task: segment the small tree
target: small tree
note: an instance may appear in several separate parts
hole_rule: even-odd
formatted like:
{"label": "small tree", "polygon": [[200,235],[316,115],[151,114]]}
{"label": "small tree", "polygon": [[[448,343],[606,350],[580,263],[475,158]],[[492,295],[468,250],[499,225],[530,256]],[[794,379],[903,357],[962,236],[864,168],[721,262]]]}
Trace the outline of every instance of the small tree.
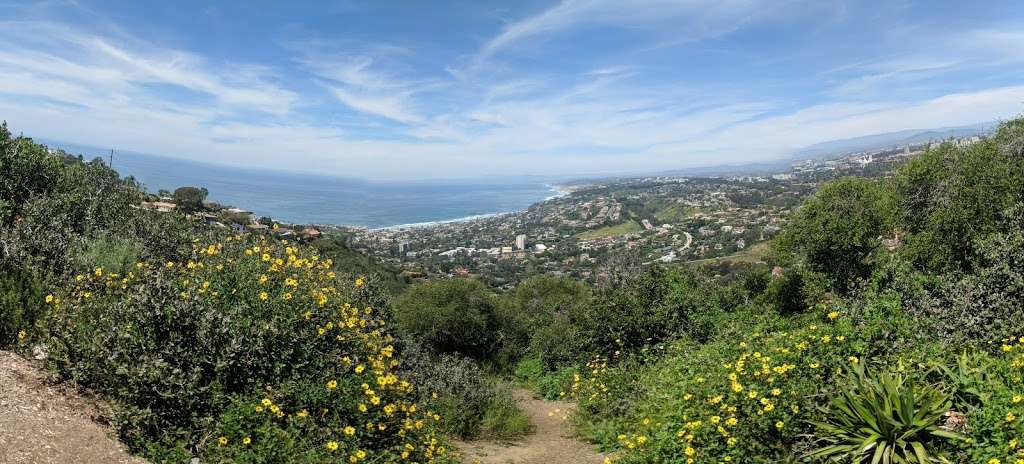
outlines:
{"label": "small tree", "polygon": [[204,188],[190,187],[180,187],[173,192],[173,199],[179,210],[185,213],[191,213],[203,210],[203,203],[208,195],[208,190]]}
{"label": "small tree", "polygon": [[394,315],[397,326],[400,331],[436,351],[443,353],[456,353],[479,359],[485,358],[492,353],[497,340],[496,300],[480,281],[468,279],[449,279],[428,282],[414,286],[394,302]]}
{"label": "small tree", "polygon": [[889,223],[889,217],[885,193],[882,187],[866,179],[849,177],[825,184],[817,193],[806,201],[776,242],[777,251],[783,256],[790,259],[814,272],[824,275],[835,289],[844,290],[857,278],[866,276],[871,269],[866,259],[880,244],[878,239]]}

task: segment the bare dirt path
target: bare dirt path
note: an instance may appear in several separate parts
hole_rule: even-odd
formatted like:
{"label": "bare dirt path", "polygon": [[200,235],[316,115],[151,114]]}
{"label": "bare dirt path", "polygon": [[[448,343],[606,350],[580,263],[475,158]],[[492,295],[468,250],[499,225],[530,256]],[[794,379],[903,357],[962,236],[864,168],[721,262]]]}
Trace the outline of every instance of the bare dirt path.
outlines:
{"label": "bare dirt path", "polygon": [[534,433],[514,443],[506,444],[488,441],[461,442],[457,444],[465,456],[464,462],[468,463],[479,462],[483,464],[602,464],[605,457],[593,450],[592,446],[573,438],[567,418],[574,407],[572,403],[534,399],[528,390],[515,390],[514,395],[519,406],[526,412],[535,428]]}
{"label": "bare dirt path", "polygon": [[141,463],[144,462],[129,455],[121,444],[112,438],[107,430],[92,419],[100,415],[100,411],[95,404],[48,381],[44,373],[13,352],[0,351],[0,464],[43,463]]}

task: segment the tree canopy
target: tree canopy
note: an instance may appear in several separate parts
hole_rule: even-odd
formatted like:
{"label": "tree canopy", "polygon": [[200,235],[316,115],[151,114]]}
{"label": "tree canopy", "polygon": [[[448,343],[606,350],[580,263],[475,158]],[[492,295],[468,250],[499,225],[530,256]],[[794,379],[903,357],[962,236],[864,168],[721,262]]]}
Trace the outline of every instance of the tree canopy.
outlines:
{"label": "tree canopy", "polygon": [[880,244],[879,238],[885,231],[890,216],[883,187],[867,179],[848,177],[825,184],[816,194],[807,200],[781,235],[776,244],[779,250],[810,270],[825,275],[836,289],[844,289],[858,277],[862,277],[870,271],[867,261],[868,257]]}
{"label": "tree canopy", "polygon": [[173,199],[179,210],[185,213],[191,213],[203,210],[203,203],[206,199],[209,191],[205,188],[191,187],[180,187],[173,192]]}

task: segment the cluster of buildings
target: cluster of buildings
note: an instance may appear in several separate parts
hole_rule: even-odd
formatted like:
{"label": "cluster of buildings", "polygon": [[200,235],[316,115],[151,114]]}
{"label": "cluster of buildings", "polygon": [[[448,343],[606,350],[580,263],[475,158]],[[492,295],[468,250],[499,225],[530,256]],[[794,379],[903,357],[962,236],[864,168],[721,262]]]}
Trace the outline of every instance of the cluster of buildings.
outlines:
{"label": "cluster of buildings", "polygon": [[[232,229],[237,232],[248,232],[270,234],[282,239],[294,239],[308,241],[316,240],[323,236],[323,232],[317,227],[274,222],[269,220],[259,221],[253,213],[239,208],[226,208],[215,205],[209,205],[206,211],[192,213],[188,216],[194,220],[200,220],[212,226]],[[177,205],[169,198],[160,198],[155,201],[142,201],[138,208],[164,213],[168,213],[177,210]]]}
{"label": "cluster of buildings", "polygon": [[[799,160],[784,172],[725,177],[698,177],[664,176],[611,180],[574,186],[571,194],[538,203],[524,211],[468,221],[398,229],[361,230],[353,236],[353,246],[409,273],[424,276],[477,276],[497,286],[507,286],[537,272],[596,280],[608,275],[608,268],[625,255],[636,255],[644,263],[667,263],[728,257],[742,252],[749,262],[761,259],[764,247],[755,247],[776,235],[807,196],[811,195],[822,182],[848,175],[871,177],[888,175],[896,165],[930,148],[930,143],[846,154],[833,160]],[[955,147],[965,147],[982,140],[978,136],[950,140]]]}

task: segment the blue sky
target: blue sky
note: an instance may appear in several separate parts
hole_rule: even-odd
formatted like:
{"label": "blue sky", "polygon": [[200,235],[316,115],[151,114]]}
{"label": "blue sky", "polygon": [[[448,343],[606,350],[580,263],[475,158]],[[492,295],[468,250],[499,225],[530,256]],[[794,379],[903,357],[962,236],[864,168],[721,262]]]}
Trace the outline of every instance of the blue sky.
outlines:
{"label": "blue sky", "polygon": [[607,0],[491,2],[353,1],[140,2],[132,1],[0,1],[0,116],[14,129],[36,137],[220,163],[374,178],[402,179],[524,174],[556,175],[626,173],[775,159],[816,142],[901,130],[991,122],[1024,113],[1024,2],[781,0]]}

